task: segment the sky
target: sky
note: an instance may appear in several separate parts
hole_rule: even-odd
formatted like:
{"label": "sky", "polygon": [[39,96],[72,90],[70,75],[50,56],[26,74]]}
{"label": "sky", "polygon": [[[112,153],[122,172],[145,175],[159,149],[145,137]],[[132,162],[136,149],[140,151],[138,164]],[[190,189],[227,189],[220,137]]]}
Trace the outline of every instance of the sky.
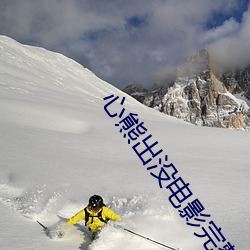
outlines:
{"label": "sky", "polygon": [[202,48],[210,48],[217,61],[224,64],[247,65],[250,61],[249,51],[250,47],[250,15],[249,0],[153,0],[70,0],[46,0],[42,1],[24,0],[0,0],[0,34],[9,36],[22,43],[38,46],[61,53],[75,60],[104,80],[121,89],[132,83],[140,83],[149,88],[154,83],[165,82],[172,70],[184,59]]}

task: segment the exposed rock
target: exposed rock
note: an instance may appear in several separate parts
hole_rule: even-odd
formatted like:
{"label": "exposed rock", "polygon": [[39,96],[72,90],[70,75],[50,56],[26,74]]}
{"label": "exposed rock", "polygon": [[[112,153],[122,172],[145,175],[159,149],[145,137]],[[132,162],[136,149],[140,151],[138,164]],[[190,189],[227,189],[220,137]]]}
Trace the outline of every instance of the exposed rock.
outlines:
{"label": "exposed rock", "polygon": [[224,83],[229,92],[234,94],[239,93],[243,93],[241,94],[249,100],[250,100],[250,66],[249,66],[244,69],[229,70],[225,72],[220,74],[218,72],[218,79]]}
{"label": "exposed rock", "polygon": [[130,84],[132,85],[128,85],[125,89],[122,90],[126,93],[132,96],[137,100],[138,100],[138,101],[143,103],[145,98],[145,96],[144,96],[147,91],[142,84]]}

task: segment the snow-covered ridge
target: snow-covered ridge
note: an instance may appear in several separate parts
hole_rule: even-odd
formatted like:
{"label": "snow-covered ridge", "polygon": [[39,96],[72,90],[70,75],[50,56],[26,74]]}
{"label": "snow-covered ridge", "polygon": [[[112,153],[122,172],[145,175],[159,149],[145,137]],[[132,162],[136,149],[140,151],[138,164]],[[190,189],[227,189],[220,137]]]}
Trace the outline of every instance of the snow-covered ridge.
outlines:
{"label": "snow-covered ridge", "polygon": [[[13,119],[22,124],[55,130],[76,133],[80,133],[90,128],[86,120],[72,119],[72,110],[67,108],[63,109],[63,114],[56,106],[52,107],[47,103],[65,100],[67,103],[67,96],[69,93],[79,99],[83,102],[92,103],[96,101],[102,101],[103,97],[110,95],[111,93],[124,94],[106,82],[97,77],[90,71],[74,61],[60,54],[48,51],[42,48],[23,45],[7,37],[1,36],[0,43],[0,71],[1,75],[0,82],[2,101],[0,109],[4,110],[7,106],[9,110],[8,114],[1,117],[9,120]],[[131,98],[127,96],[127,104],[133,106],[138,104]],[[20,104],[22,107],[22,113],[20,113]],[[31,107],[30,101],[34,102]],[[17,100],[12,97],[17,96]],[[22,98],[22,102],[18,101]]]}
{"label": "snow-covered ridge", "polygon": [[[39,47],[35,47],[21,44],[10,38],[4,36],[0,36],[0,69],[1,75],[0,84],[6,89],[10,89],[17,93],[36,95],[40,87],[43,91],[45,96],[55,90],[62,94],[69,91],[78,95],[85,94],[94,98],[101,99],[105,96],[114,92],[120,94],[124,94],[115,87],[95,76],[91,71],[69,58],[68,58],[61,54],[49,51]],[[128,104],[135,105],[136,103],[133,99],[128,97]],[[95,79],[95,83],[93,85],[93,79]],[[14,78],[9,78],[10,75]],[[41,92],[38,94],[41,96]]]}

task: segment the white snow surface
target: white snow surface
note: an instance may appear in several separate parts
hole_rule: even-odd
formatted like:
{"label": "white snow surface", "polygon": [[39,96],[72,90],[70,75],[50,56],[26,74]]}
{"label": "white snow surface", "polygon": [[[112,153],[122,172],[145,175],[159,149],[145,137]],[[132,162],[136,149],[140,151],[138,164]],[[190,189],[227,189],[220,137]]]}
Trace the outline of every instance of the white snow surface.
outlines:
{"label": "white snow surface", "polygon": [[[1,218],[0,249],[41,249],[138,250],[165,249],[163,247],[131,234],[121,229],[116,228],[110,223],[102,231],[98,239],[91,243],[85,233],[84,221],[65,230],[65,236],[61,239],[48,237],[36,221],[37,219],[53,230],[56,225],[63,225],[64,221],[57,216],[68,218],[86,206],[90,196],[94,194],[102,195],[106,204],[123,217],[122,226],[166,245],[185,250],[204,250],[203,244],[209,239],[196,237],[193,233],[203,234],[201,227],[189,226],[169,201],[170,191],[165,188],[171,181],[163,183],[163,189],[159,187],[157,179],[150,175],[147,167],[158,164],[158,157],[164,159],[168,154],[168,164],[173,163],[178,171],[177,177],[182,177],[194,194],[181,206],[198,198],[205,208],[203,213],[212,215],[207,221],[213,220],[227,240],[238,250],[249,250],[250,241],[249,236],[250,182],[249,157],[250,132],[194,126],[163,114],[142,105],[124,93],[100,79],[87,69],[62,55],[39,48],[22,45],[7,37],[0,35],[0,206]],[[113,114],[125,108],[125,115],[132,113],[138,114],[139,121],[148,129],[147,134],[152,134],[151,142],[158,141],[157,150],[162,149],[163,153],[153,159],[151,163],[144,166],[132,148],[135,143],[128,144],[115,124],[121,120],[117,117],[110,118],[103,108],[108,101],[102,98],[112,95],[121,97],[109,106],[108,110]],[[124,104],[119,104],[122,97],[126,97]],[[225,242],[217,245],[223,249]],[[209,244],[210,249],[216,249],[213,245]],[[200,224],[208,229],[208,224]]]}

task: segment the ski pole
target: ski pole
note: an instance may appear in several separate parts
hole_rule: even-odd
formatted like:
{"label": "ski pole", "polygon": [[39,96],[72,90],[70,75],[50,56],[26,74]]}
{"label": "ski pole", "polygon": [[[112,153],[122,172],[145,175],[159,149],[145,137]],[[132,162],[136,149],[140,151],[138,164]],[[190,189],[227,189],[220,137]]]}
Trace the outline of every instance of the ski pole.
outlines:
{"label": "ski pole", "polygon": [[45,229],[43,230],[48,230],[48,228],[42,224],[42,223],[37,220],[37,223],[43,227]]}
{"label": "ski pole", "polygon": [[166,245],[156,241],[144,236],[130,230],[125,228],[121,228],[124,230],[130,233],[138,236],[147,240],[155,243],[164,247],[168,248],[172,250],[178,250],[179,248],[177,249]]}

